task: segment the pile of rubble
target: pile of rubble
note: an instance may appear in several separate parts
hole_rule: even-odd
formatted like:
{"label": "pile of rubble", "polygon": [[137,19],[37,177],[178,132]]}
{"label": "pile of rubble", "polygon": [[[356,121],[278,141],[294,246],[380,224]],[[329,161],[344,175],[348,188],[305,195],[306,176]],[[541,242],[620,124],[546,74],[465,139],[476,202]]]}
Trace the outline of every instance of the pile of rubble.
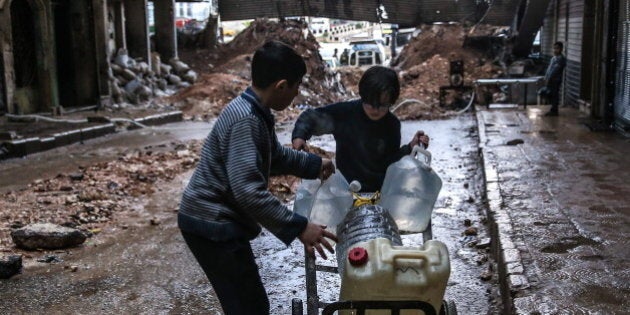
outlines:
{"label": "pile of rubble", "polygon": [[402,51],[400,55],[392,62],[392,66],[399,71],[401,82],[401,100],[414,99],[418,101],[403,106],[396,114],[402,119],[430,119],[443,117],[450,114],[448,110],[439,106],[439,87],[449,85],[449,71],[450,61],[459,60],[464,60],[464,85],[472,85],[473,81],[479,78],[494,78],[500,76],[504,71],[488,51],[478,50],[465,46],[466,39],[470,36],[496,32],[496,27],[484,26],[473,28],[468,28],[458,24],[421,25],[419,35],[413,38]]}
{"label": "pile of rubble", "polygon": [[[25,189],[6,191],[0,201],[0,253],[13,253],[20,252],[12,241],[11,232],[35,223],[49,223],[77,229],[89,235],[113,227],[125,229],[139,219],[147,224],[155,225],[159,223],[153,215],[145,210],[139,199],[153,194],[161,182],[171,181],[179,175],[195,167],[199,159],[197,152],[201,150],[202,141],[196,140],[185,143],[179,141],[155,147],[149,146],[127,153],[122,153],[113,161],[81,166],[74,172],[61,173],[54,177],[34,180]],[[292,200],[300,180],[293,176],[273,176],[269,188],[275,196],[285,201]],[[311,152],[332,159],[333,154],[311,145]]]}
{"label": "pile of rubble", "polygon": [[[33,223],[43,222],[56,224],[78,229],[90,233],[96,233],[108,226],[125,227],[130,221],[124,219],[131,215],[137,218],[149,215],[138,201],[138,197],[154,194],[158,182],[172,180],[178,175],[194,167],[198,160],[197,153],[201,146],[201,141],[194,141],[187,143],[175,142],[163,147],[153,148],[149,146],[135,152],[122,154],[114,161],[79,167],[77,171],[65,174],[60,174],[53,178],[46,178],[35,180],[24,189],[6,192],[0,202],[0,217],[3,221],[0,225],[0,252],[11,252],[15,250],[10,237],[10,232]],[[149,217],[147,223],[153,218]]]}
{"label": "pile of rubble", "polygon": [[173,94],[179,89],[188,87],[197,80],[197,73],[184,63],[176,58],[171,59],[168,63],[163,63],[157,53],[152,54],[151,65],[144,61],[138,61],[129,57],[125,49],[120,49],[114,59],[110,64],[111,71],[110,76],[110,86],[112,93],[114,103],[127,103],[138,104],[146,101],[154,97],[161,97]]}
{"label": "pile of rubble", "polygon": [[[294,48],[303,58],[307,66],[307,74],[303,79],[299,94],[293,104],[307,104],[313,106],[318,106],[339,101],[347,96],[340,74],[328,68],[319,53],[319,44],[308,28],[306,22],[293,20],[271,21],[263,19],[253,21],[250,26],[237,35],[232,41],[222,46],[212,53],[202,52],[190,59],[202,60],[202,62],[190,61],[190,64],[205,64],[210,74],[202,77],[198,83],[169,98],[168,101],[179,105],[183,108],[186,115],[196,117],[203,112],[207,113],[205,118],[212,117],[218,113],[229,100],[242,91],[244,86],[248,85],[251,80],[251,58],[256,49],[269,40],[279,40]],[[299,114],[299,110],[290,109],[276,114],[277,120],[281,121],[293,118]],[[200,71],[205,70],[201,65]],[[221,77],[223,81],[216,79]]]}

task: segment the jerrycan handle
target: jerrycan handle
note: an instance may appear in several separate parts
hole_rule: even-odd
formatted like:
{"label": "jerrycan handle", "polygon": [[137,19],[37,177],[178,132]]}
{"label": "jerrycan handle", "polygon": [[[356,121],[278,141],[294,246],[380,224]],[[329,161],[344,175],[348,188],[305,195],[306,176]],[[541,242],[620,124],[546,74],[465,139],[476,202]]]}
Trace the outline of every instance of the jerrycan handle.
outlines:
{"label": "jerrycan handle", "polygon": [[418,158],[418,154],[420,154],[424,155],[424,163],[428,166],[430,166],[432,158],[432,156],[430,152],[425,149],[423,145],[417,145],[412,148],[411,156],[414,158]]}

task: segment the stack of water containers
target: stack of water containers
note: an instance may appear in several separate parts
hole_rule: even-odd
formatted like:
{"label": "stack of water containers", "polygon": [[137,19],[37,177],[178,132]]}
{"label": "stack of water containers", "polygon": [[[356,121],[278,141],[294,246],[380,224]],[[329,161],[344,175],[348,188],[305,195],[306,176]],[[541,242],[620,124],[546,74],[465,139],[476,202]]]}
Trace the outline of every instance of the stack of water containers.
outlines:
{"label": "stack of water containers", "polygon": [[[294,210],[307,217],[313,222],[326,225],[337,234],[339,241],[337,249],[338,268],[341,278],[340,300],[381,300],[418,300],[427,302],[434,306],[436,312],[440,309],[450,271],[450,263],[446,246],[439,241],[429,240],[419,247],[402,246],[399,230],[414,232],[422,232],[428,228],[433,208],[442,185],[441,179],[430,166],[431,156],[429,152],[419,147],[414,147],[412,153],[389,166],[381,192],[380,202],[375,205],[365,205],[353,208],[353,199],[349,184],[342,175],[338,172],[322,183],[318,180],[306,181],[297,190]],[[389,311],[367,311],[368,315],[389,314]],[[421,314],[421,311],[402,311],[404,315]]]}

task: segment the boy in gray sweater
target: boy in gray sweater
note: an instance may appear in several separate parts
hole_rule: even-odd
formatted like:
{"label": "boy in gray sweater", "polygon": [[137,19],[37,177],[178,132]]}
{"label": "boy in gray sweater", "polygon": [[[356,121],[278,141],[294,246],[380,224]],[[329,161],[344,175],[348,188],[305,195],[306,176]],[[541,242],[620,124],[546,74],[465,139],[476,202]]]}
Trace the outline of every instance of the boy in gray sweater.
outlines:
{"label": "boy in gray sweater", "polygon": [[288,246],[297,237],[312,256],[316,250],[325,258],[324,248],[332,253],[333,249],[327,238],[336,241],[336,237],[322,226],[311,223],[304,217],[292,212],[268,190],[269,175],[290,174],[305,178],[326,178],[334,172],[334,166],[330,160],[282,146],[278,141],[274,128],[274,117],[270,109],[283,110],[289,106],[296,95],[306,68],[304,61],[293,49],[280,42],[272,41],[265,44],[255,52],[252,62],[252,86],[228,104],[219,116],[214,127],[203,145],[199,163],[183,195],[178,216],[178,225],[187,244],[209,279],[220,301],[225,314],[269,314],[269,302],[257,268],[249,241],[255,238],[261,231],[261,225],[268,230]]}

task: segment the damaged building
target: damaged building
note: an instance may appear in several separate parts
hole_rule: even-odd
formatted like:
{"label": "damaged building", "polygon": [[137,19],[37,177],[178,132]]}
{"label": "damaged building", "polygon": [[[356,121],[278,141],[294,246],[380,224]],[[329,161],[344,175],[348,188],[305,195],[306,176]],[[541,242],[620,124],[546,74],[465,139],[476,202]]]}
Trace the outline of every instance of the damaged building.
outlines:
{"label": "damaged building", "polygon": [[542,58],[546,63],[551,59],[553,42],[560,41],[565,44],[565,54],[568,60],[562,92],[562,104],[573,107],[579,107],[603,128],[608,128],[612,125],[624,133],[630,131],[630,27],[630,0],[615,1],[555,0],[529,0],[480,1],[472,0],[446,1],[432,1],[381,0],[368,3],[357,1],[297,1],[289,2],[270,0],[253,2],[234,0],[219,0],[219,11],[222,20],[237,20],[260,17],[315,16],[349,20],[360,20],[374,22],[396,23],[403,27],[413,27],[427,23],[456,21],[473,25],[481,23],[512,28],[510,34],[513,57],[528,58],[536,36],[540,31]]}
{"label": "damaged building", "polygon": [[[0,0],[0,112],[25,113],[54,110],[61,108],[105,104],[124,101],[135,103],[145,97],[158,95],[172,87],[184,87],[196,79],[196,74],[180,63],[174,64],[170,61],[178,56],[175,23],[176,1],[172,0],[15,0]],[[222,21],[299,16],[310,16],[397,24],[401,27],[413,27],[423,24],[454,21],[470,25],[485,24],[509,27],[513,54],[517,58],[527,58],[531,52],[534,39],[540,31],[542,60],[549,61],[554,41],[564,42],[568,62],[562,92],[563,105],[581,108],[604,126],[614,125],[623,132],[630,130],[630,84],[629,29],[630,1],[508,0],[499,1],[455,0],[443,1],[433,0],[411,1],[406,0],[354,1],[290,1],[268,0],[256,1],[218,0],[214,2]],[[150,14],[155,22],[155,35],[151,35],[148,23]]]}
{"label": "damaged building", "polygon": [[[0,112],[23,114],[38,112],[56,112],[61,108],[107,104],[116,101],[116,93],[126,92],[129,98],[148,93],[155,94],[157,85],[162,91],[167,85],[182,86],[189,69],[183,65],[160,67],[155,60],[169,61],[177,56],[177,48],[175,24],[175,0],[152,0],[155,25],[153,46],[148,23],[148,0],[0,0]],[[129,58],[118,58],[134,72],[125,71],[124,67],[111,66],[119,55],[125,55]],[[177,78],[170,76],[177,66],[182,73],[177,73]],[[194,82],[195,75],[188,72],[188,79]],[[123,101],[134,100],[118,98]]]}

